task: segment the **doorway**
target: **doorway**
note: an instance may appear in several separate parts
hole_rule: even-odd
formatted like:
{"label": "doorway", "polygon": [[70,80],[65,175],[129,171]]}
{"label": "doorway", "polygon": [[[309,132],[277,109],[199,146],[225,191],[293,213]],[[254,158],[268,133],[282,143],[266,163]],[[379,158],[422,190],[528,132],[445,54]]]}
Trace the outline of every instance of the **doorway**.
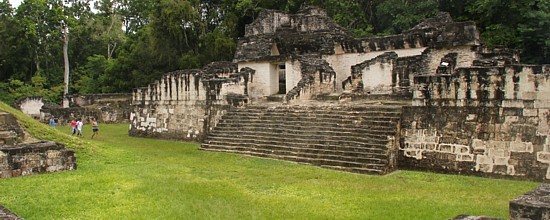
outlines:
{"label": "doorway", "polygon": [[286,67],[284,63],[280,64],[278,64],[278,81],[279,89],[277,94],[286,94]]}

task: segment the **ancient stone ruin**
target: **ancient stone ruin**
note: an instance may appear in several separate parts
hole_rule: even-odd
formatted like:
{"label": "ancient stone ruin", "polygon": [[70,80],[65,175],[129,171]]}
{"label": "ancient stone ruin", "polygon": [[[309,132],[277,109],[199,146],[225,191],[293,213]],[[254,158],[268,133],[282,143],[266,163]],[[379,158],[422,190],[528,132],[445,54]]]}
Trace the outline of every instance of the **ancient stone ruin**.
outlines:
{"label": "ancient stone ruin", "polygon": [[55,172],[59,171],[76,169],[76,160],[74,151],[66,148],[61,144],[51,141],[39,141],[29,136],[19,124],[14,116],[5,112],[0,112],[0,178],[6,178],[31,175],[41,173]]}
{"label": "ancient stone ruin", "polygon": [[509,205],[510,209],[510,220],[516,220],[529,219],[533,220],[537,219],[538,220],[550,219],[550,184],[542,184],[532,191],[528,192],[521,196],[511,201]]}
{"label": "ancient stone ruin", "polygon": [[58,124],[65,124],[70,123],[72,119],[81,118],[86,122],[94,118],[100,123],[127,123],[129,119],[131,110],[130,105],[132,95],[125,93],[106,93],[104,94],[90,94],[72,95],[66,96],[68,103],[68,107],[66,108],[46,100],[41,97],[27,97],[16,101],[13,106],[28,115],[44,123],[48,123],[50,118],[54,118]]}
{"label": "ancient stone ruin", "polygon": [[239,40],[233,62],[214,62],[201,69],[183,70],[168,73],[153,84],[133,91],[130,135],[200,141],[202,150],[228,152],[293,161],[352,172],[384,174],[400,169],[411,169],[484,176],[520,178],[546,181],[550,179],[550,65],[521,65],[517,51],[504,48],[488,48],[481,43],[476,25],[472,22],[454,22],[448,13],[441,13],[398,35],[360,39],[355,38],[329,18],[322,9],[307,7],[294,15],[272,10],[263,11],[253,23],[247,25],[244,37]]}

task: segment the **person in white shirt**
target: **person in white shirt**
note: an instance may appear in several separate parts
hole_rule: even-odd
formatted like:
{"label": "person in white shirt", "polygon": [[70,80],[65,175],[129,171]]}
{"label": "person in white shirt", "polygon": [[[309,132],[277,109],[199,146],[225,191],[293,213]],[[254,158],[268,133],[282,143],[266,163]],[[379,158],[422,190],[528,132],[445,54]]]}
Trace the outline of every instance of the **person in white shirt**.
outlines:
{"label": "person in white shirt", "polygon": [[79,133],[76,135],[81,137],[82,135],[82,131],[83,123],[81,119],[80,118],[77,122],[77,132]]}

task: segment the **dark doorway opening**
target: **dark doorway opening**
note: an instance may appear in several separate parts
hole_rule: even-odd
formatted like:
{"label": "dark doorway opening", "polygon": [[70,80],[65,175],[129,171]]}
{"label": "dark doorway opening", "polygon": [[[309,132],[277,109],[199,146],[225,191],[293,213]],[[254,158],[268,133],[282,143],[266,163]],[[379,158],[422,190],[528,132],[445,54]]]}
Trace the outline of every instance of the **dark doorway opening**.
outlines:
{"label": "dark doorway opening", "polygon": [[286,69],[285,64],[279,64],[278,67],[278,75],[279,87],[278,94],[286,94]]}

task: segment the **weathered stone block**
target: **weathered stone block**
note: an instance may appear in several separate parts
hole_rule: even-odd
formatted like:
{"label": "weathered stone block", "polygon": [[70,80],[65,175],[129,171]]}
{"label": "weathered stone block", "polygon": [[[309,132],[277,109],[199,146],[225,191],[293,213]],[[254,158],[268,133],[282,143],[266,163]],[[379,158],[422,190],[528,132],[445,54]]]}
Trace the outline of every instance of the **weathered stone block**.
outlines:
{"label": "weathered stone block", "polygon": [[523,109],[523,116],[529,117],[530,116],[538,116],[538,109]]}
{"label": "weathered stone block", "polygon": [[538,220],[543,220],[550,219],[550,184],[542,184],[532,191],[526,193],[522,195],[511,201],[509,205],[510,209],[510,220],[521,220],[525,219]]}
{"label": "weathered stone block", "polygon": [[450,219],[453,220],[504,220],[504,219],[492,217],[486,216],[480,216],[464,215],[460,215]]}
{"label": "weathered stone block", "polygon": [[40,173],[67,170],[73,170],[77,168],[76,159],[74,155],[74,151],[63,147],[63,145],[48,141],[40,141],[42,142],[26,143],[15,145],[0,145],[0,156],[5,159],[0,160],[2,161],[0,173],[1,178],[5,178],[29,175]]}
{"label": "weathered stone block", "polygon": [[522,100],[517,100],[513,99],[515,100],[503,100],[502,103],[502,107],[509,108],[522,108],[524,107],[523,102]]}

